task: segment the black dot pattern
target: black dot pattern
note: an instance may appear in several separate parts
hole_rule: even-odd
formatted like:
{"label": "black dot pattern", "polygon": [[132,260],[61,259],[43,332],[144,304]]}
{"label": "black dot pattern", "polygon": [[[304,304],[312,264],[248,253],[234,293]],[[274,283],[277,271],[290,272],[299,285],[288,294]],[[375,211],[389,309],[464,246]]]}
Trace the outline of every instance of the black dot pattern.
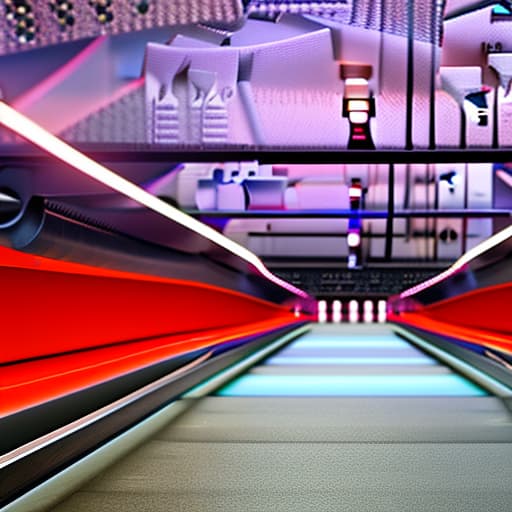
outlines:
{"label": "black dot pattern", "polygon": [[112,0],[90,0],[89,3],[90,6],[94,11],[98,22],[103,25],[107,25],[111,23],[114,19],[112,8]]}
{"label": "black dot pattern", "polygon": [[136,13],[140,15],[146,15],[149,10],[150,5],[148,0],[142,0],[140,1],[136,1],[135,4]]}
{"label": "black dot pattern", "polygon": [[5,36],[0,38],[0,55],[55,44],[65,43],[79,39],[118,34],[159,27],[204,23],[212,23],[230,26],[242,19],[243,11],[240,0],[0,0],[0,32]]}
{"label": "black dot pattern", "polygon": [[73,2],[66,0],[55,0],[48,3],[50,8],[56,17],[61,30],[65,30],[70,28],[70,27],[74,26],[76,19],[75,20],[74,7]]}
{"label": "black dot pattern", "polygon": [[25,0],[4,0],[5,12],[8,23],[12,29],[14,36],[19,43],[28,43],[34,40],[36,36],[37,29],[34,16],[32,2]]}

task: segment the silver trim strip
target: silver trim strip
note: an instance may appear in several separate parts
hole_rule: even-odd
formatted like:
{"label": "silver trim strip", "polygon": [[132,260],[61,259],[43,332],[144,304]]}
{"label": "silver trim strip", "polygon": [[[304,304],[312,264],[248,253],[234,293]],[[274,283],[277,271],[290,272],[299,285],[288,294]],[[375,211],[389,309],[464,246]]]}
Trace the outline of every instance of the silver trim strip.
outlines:
{"label": "silver trim strip", "polygon": [[187,401],[177,401],[170,404],[109,442],[55,475],[2,508],[2,512],[32,512],[52,510],[56,505],[99,473],[107,468],[155,434],[173,419],[191,406],[193,402]]}
{"label": "silver trim strip", "polygon": [[476,368],[437,347],[430,344],[401,326],[396,325],[392,325],[392,329],[407,338],[411,343],[416,345],[433,355],[433,356],[462,374],[466,377],[494,395],[503,398],[512,397],[512,389]]}
{"label": "silver trim strip", "polygon": [[210,351],[171,373],[133,392],[118,400],[68,424],[15,449],[5,454],[0,456],[0,469],[4,468],[20,459],[53,443],[105,417],[139,399],[157,390],[166,385],[187,371],[195,367],[209,359],[214,351]]}

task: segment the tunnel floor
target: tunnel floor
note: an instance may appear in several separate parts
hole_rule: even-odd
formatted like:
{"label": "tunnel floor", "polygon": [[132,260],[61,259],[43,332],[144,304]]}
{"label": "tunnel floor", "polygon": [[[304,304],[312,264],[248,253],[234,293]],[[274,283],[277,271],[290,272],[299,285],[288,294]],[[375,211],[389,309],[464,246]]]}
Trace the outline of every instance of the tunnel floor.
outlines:
{"label": "tunnel floor", "polygon": [[388,325],[315,325],[313,329],[211,395],[203,398],[184,398],[189,408],[158,434],[57,506],[57,512],[95,510],[124,511],[309,511],[313,510],[360,511],[506,511],[512,502],[512,416],[500,400],[395,335]]}

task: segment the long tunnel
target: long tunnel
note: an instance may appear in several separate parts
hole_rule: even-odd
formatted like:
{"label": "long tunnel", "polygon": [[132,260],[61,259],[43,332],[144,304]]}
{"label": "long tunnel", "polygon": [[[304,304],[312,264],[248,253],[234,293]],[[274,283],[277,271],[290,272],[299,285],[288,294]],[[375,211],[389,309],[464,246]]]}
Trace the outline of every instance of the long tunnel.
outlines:
{"label": "long tunnel", "polygon": [[512,140],[510,100],[512,69],[512,6],[509,2],[370,0],[321,2],[278,0],[132,1],[60,1],[6,0],[0,10],[0,511],[70,511],[507,511],[512,503]]}

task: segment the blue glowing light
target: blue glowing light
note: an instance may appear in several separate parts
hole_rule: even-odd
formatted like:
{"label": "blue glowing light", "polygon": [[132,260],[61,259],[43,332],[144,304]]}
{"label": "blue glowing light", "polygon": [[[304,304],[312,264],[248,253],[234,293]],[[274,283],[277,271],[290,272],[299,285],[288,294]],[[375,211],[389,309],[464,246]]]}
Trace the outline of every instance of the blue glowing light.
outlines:
{"label": "blue glowing light", "polygon": [[295,349],[304,348],[338,348],[342,349],[347,348],[382,348],[399,349],[410,348],[410,345],[400,340],[394,339],[363,339],[359,341],[351,340],[323,339],[306,339],[295,342],[288,347]]}
{"label": "blue glowing light", "polygon": [[355,365],[434,365],[438,363],[434,360],[423,356],[419,357],[320,357],[322,356],[306,357],[280,356],[279,355],[266,361],[266,365]]}
{"label": "blue glowing light", "polygon": [[492,12],[496,15],[502,15],[511,16],[512,14],[511,10],[510,10],[505,6],[498,4],[494,6]]}
{"label": "blue glowing light", "polygon": [[441,375],[375,375],[371,376],[355,375],[332,376],[320,375],[316,376],[306,375],[270,375],[248,374],[233,381],[220,390],[217,394],[223,396],[485,396],[486,392],[471,382],[455,374]]}

